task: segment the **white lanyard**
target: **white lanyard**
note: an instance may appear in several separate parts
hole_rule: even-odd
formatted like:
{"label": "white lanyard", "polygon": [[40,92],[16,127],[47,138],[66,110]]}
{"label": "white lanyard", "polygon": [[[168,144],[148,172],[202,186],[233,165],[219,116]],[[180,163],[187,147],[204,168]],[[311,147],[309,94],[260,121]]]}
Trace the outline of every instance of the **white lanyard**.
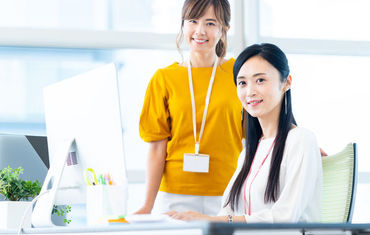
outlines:
{"label": "white lanyard", "polygon": [[211,77],[206,98],[204,111],[203,116],[200,133],[199,135],[199,139],[197,142],[196,133],[196,110],[195,103],[193,86],[191,70],[190,58],[189,57],[188,64],[188,70],[189,84],[191,97],[192,105],[193,128],[195,144],[195,154],[198,155],[199,153],[199,143],[201,139],[203,132],[205,124],[207,113],[210,98],[213,85],[215,76],[215,74],[218,62],[218,58],[216,55],[216,59],[214,63]]}

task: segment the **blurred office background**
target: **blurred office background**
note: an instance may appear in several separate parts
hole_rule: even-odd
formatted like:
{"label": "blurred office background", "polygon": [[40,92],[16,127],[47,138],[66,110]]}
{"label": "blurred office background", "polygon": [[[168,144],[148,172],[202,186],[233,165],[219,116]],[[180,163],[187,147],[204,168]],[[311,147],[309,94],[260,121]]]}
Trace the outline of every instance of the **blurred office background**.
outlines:
{"label": "blurred office background", "polygon": [[[146,87],[155,70],[182,59],[175,46],[175,37],[179,30],[182,0],[78,0],[2,0],[0,7],[0,133],[17,133],[33,135],[45,135],[43,103],[43,87],[107,63],[115,62],[118,67],[124,130],[125,153],[130,183],[129,213],[139,208],[144,198],[146,150],[148,145],[139,138],[138,123]],[[349,142],[358,142],[359,170],[359,181],[353,222],[370,222],[370,157],[369,138],[370,130],[368,109],[370,77],[368,68],[370,64],[370,33],[368,29],[370,1],[364,0],[230,0],[232,12],[228,57],[236,57],[243,48],[253,43],[270,42],[277,44],[287,53],[293,78],[293,108],[299,125],[312,129],[316,133],[320,146],[329,154],[339,151]]]}

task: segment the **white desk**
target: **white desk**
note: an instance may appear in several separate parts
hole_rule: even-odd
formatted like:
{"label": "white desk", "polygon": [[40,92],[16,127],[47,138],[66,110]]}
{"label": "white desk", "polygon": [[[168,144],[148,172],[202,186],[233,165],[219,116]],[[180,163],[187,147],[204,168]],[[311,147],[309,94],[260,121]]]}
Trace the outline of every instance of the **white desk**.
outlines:
{"label": "white desk", "polygon": [[[23,234],[35,234],[50,235],[59,234],[57,235],[66,234],[80,235],[93,234],[99,235],[102,234],[107,234],[111,235],[116,234],[139,235],[143,234],[164,235],[201,235],[205,234],[204,231],[207,231],[208,223],[196,223],[174,224],[158,223],[160,224],[148,223],[137,223],[139,224],[121,225],[93,226],[75,227],[65,227],[43,228],[38,228],[24,229]],[[0,230],[0,235],[12,235],[17,234],[17,230]]]}
{"label": "white desk", "polygon": [[[133,235],[151,234],[152,235],[209,235],[229,235],[233,234],[237,235],[252,234],[281,234],[302,234],[306,233],[313,234],[354,234],[359,235],[366,234],[370,234],[370,224],[250,224],[236,223],[232,224],[222,223],[198,222],[190,222],[192,223],[178,224],[168,224],[164,223],[156,224],[145,224],[119,225],[102,226],[70,227],[46,228],[38,229],[40,228],[25,229],[23,234],[43,234],[41,235],[68,234],[79,235],[94,234],[98,235],[103,234],[114,235],[118,234]],[[0,235],[13,235],[18,232],[15,230],[0,230]]]}

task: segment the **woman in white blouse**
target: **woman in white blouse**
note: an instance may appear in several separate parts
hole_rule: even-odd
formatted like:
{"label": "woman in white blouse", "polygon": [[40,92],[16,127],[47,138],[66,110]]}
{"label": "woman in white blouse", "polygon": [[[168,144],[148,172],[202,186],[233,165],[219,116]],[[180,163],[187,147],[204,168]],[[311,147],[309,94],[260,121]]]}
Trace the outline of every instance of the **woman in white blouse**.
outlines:
{"label": "woman in white blouse", "polygon": [[296,126],[292,111],[290,87],[292,80],[286,56],[278,47],[272,44],[264,43],[247,47],[238,57],[233,68],[234,78],[239,98],[247,112],[247,119],[245,119],[246,145],[239,158],[238,167],[224,192],[222,208],[218,216],[208,216],[193,211],[181,212],[173,211],[166,213],[175,219],[190,220],[204,220],[253,223],[260,222],[268,223],[283,222],[320,222],[320,211],[322,172],[320,151],[314,134],[309,130]]}

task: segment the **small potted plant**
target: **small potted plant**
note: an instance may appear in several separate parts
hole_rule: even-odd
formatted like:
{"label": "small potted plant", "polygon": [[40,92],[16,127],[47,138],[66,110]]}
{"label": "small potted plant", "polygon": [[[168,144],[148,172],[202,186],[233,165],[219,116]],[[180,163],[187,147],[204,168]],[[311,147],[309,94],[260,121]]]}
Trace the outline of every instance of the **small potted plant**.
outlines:
{"label": "small potted plant", "polygon": [[[71,213],[71,206],[67,205],[55,205],[53,206],[52,215],[54,215],[58,217],[54,217],[52,216],[52,220],[55,225],[63,226],[64,225],[70,224],[71,220],[71,219],[66,218],[67,215],[70,211]],[[61,220],[63,221],[60,221]]]}
{"label": "small potted plant", "polygon": [[34,181],[24,180],[19,177],[23,173],[23,169],[20,167],[13,169],[9,167],[0,170],[0,195],[5,196],[6,201],[0,201],[0,228],[17,228],[22,220],[24,212],[28,209],[28,213],[25,218],[24,225],[26,227],[31,227],[31,210],[30,206],[31,202],[27,201],[32,198],[39,194],[41,189],[41,185],[39,181]]}
{"label": "small potted plant", "polygon": [[[28,213],[25,218],[24,227],[31,227],[31,210],[30,206],[31,202],[26,200],[32,199],[40,193],[41,189],[41,183],[38,181],[33,181],[24,180],[19,178],[23,173],[22,167],[20,167],[13,169],[9,167],[0,170],[0,195],[4,196],[7,201],[0,201],[0,228],[18,228],[23,217],[24,212],[28,209]],[[60,225],[68,224],[72,221],[70,219],[66,219],[66,215],[71,211],[71,207],[69,205],[57,206],[55,204],[51,213],[57,215],[52,219]]]}

